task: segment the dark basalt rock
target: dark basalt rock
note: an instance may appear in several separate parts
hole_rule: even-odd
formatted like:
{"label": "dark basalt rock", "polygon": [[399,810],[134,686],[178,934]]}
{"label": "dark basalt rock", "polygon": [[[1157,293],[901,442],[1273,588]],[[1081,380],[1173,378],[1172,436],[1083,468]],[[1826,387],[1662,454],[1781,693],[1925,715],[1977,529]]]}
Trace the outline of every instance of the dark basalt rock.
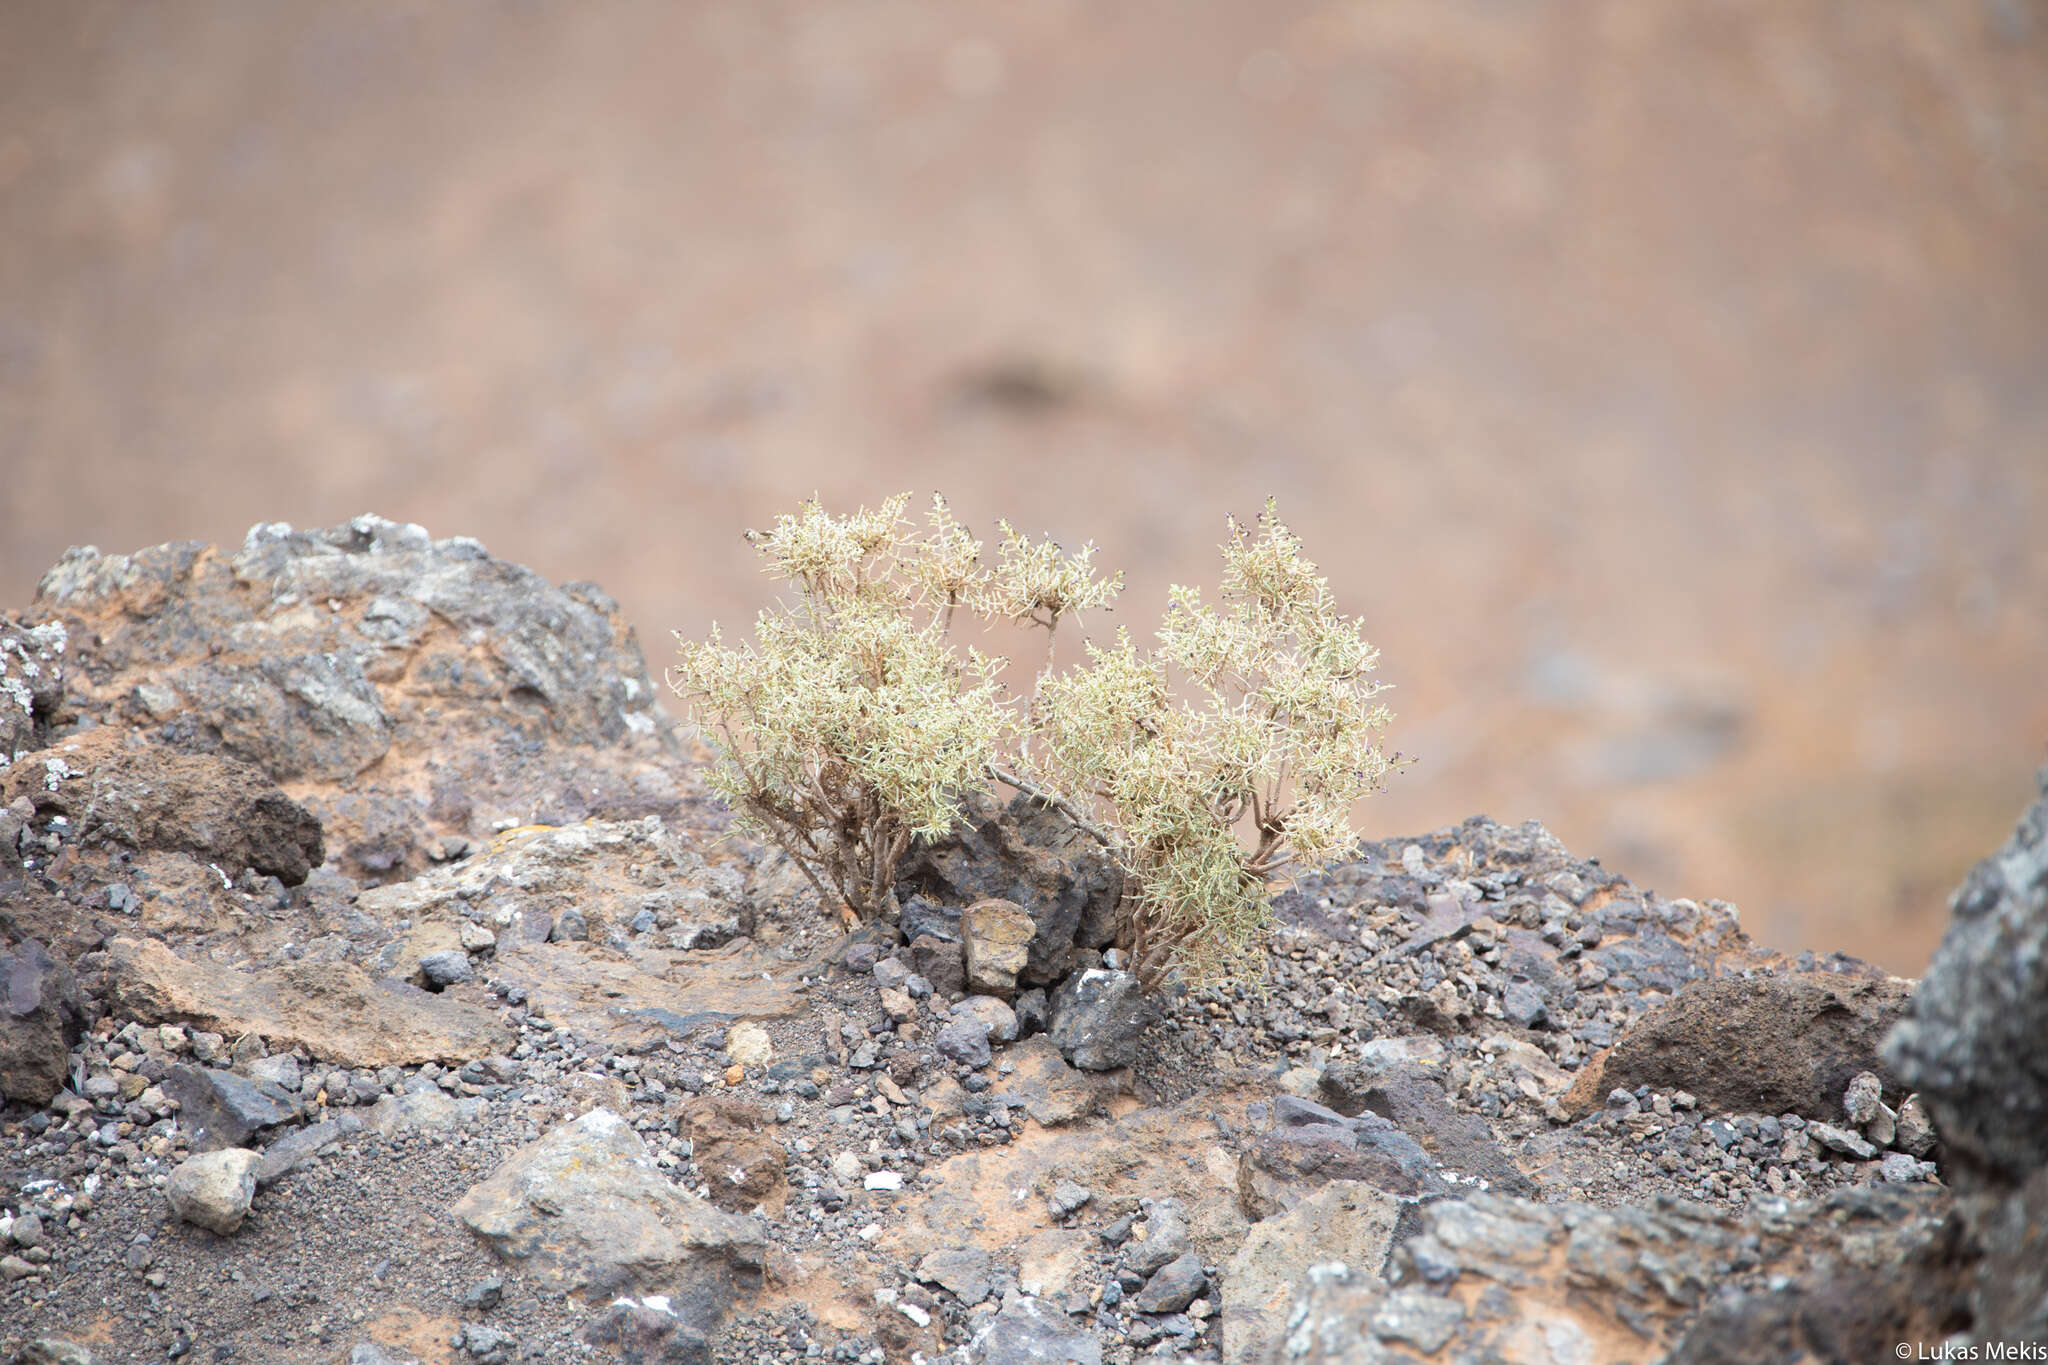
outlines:
{"label": "dark basalt rock", "polygon": [[2042,1044],[2048,1037],[2048,767],[2037,776],[2041,792],[2001,849],[1972,869],[1952,899],[1953,922],[1915,996],[1910,1014],[1892,1033],[1884,1052],[1904,1082],[1919,1091],[1932,1115],[1958,1192],[1958,1210],[1982,1267],[1970,1289],[1973,1336],[1979,1341],[2048,1341],[2048,1051]]}
{"label": "dark basalt rock", "polygon": [[1410,1197],[1445,1194],[1447,1188],[1430,1157],[1413,1139],[1376,1114],[1348,1120],[1325,1109],[1322,1121],[1310,1111],[1321,1108],[1296,1099],[1291,1106],[1275,1103],[1275,1126],[1255,1139],[1240,1158],[1237,1183],[1239,1210],[1254,1222],[1282,1212],[1319,1187],[1334,1181],[1357,1181],[1395,1195]]}
{"label": "dark basalt rock", "polygon": [[1730,1113],[1796,1113],[1813,1118],[1840,1118],[1847,1083],[1860,1072],[1875,1072],[1894,1091],[1898,1083],[1879,1053],[1887,1032],[1904,1014],[1911,986],[1900,979],[1870,980],[1827,972],[1697,980],[1622,1037],[1605,1060],[1602,1087],[1686,1089],[1709,1105]]}
{"label": "dark basalt rock", "polygon": [[1135,975],[1098,968],[1076,972],[1061,985],[1051,1001],[1052,1019],[1048,1034],[1069,1063],[1083,1070],[1108,1071],[1136,1063],[1142,1033],[1158,1017],[1157,1005],[1146,996]]}
{"label": "dark basalt rock", "polygon": [[1462,1176],[1484,1180],[1492,1190],[1534,1198],[1538,1188],[1498,1145],[1488,1124],[1477,1115],[1455,1109],[1441,1084],[1423,1068],[1405,1062],[1375,1066],[1347,1063],[1329,1067],[1322,1076],[1321,1093],[1336,1113],[1353,1118],[1371,1112],[1389,1121],[1420,1144],[1443,1167]]}
{"label": "dark basalt rock", "polygon": [[200,1152],[247,1146],[260,1131],[291,1121],[299,1114],[295,1099],[281,1087],[212,1068],[181,1064],[171,1067],[163,1083],[167,1095],[179,1102],[181,1122],[190,1136],[192,1150]]}
{"label": "dark basalt rock", "polygon": [[32,938],[0,954],[0,1102],[48,1103],[63,1088],[69,1067],[69,1050],[79,1039],[83,1026],[80,996],[70,968]]}
{"label": "dark basalt rock", "polygon": [[[1070,970],[1074,948],[1102,948],[1112,940],[1123,882],[1120,870],[1097,845],[1062,816],[1019,795],[1006,807],[978,795],[967,802],[965,816],[951,835],[917,849],[906,859],[898,890],[905,900],[917,895],[940,906],[963,907],[989,899],[1009,900],[1023,908],[1036,926],[1027,964],[1018,977],[1020,985],[1052,985]],[[922,910],[915,928],[906,923],[905,935],[950,936]]]}
{"label": "dark basalt rock", "polygon": [[1884,1054],[1901,1079],[1924,1097],[1949,1148],[2010,1179],[2020,1179],[2048,1164],[2048,975],[2048,767],[2039,776],[2042,795],[2025,814],[2003,848],[1974,867],[1952,898],[1953,922],[1916,993],[1910,1013],[1888,1040]]}

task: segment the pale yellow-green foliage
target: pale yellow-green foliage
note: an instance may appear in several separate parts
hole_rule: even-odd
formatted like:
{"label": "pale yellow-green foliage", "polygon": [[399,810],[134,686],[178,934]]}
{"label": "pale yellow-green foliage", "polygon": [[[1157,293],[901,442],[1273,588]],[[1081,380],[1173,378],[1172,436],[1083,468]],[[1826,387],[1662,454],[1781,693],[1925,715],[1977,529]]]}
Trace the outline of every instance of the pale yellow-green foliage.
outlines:
{"label": "pale yellow-green foliage", "polygon": [[1006,520],[997,522],[1003,536],[1000,563],[979,600],[984,614],[1055,630],[1062,617],[1085,610],[1109,607],[1121,590],[1123,577],[1121,573],[1106,581],[1095,577],[1092,561],[1095,548],[1091,543],[1073,556],[1065,556],[1058,545],[1048,540],[1035,541],[1016,532]]}
{"label": "pale yellow-green foliage", "polygon": [[1218,608],[1177,586],[1154,653],[1140,653],[1126,631],[1063,673],[1047,667],[1022,714],[996,681],[1002,664],[948,639],[955,612],[1055,629],[1064,617],[1110,606],[1122,583],[1095,575],[1092,545],[1073,555],[1003,524],[996,566],[983,566],[980,545],[935,497],[921,533],[906,523],[907,494],[836,519],[812,502],[749,540],[797,595],[792,610],[762,613],[753,645],[684,642],[669,682],[721,744],[712,779],[746,826],[774,839],[863,919],[890,912],[895,867],[913,839],[931,839],[952,826],[965,793],[997,778],[1057,807],[1108,848],[1129,874],[1119,938],[1149,983],[1175,968],[1195,982],[1237,973],[1257,950],[1270,923],[1270,885],[1284,870],[1345,857],[1357,844],[1347,816],[1353,801],[1377,788],[1390,764],[1376,741],[1389,719],[1371,675],[1377,659],[1269,504],[1256,532],[1232,521]]}
{"label": "pale yellow-green foliage", "polygon": [[813,502],[748,539],[797,595],[793,608],[759,615],[754,643],[729,649],[715,629],[706,643],[679,639],[679,658],[667,677],[695,721],[721,741],[709,780],[735,810],[738,824],[775,840],[864,920],[888,912],[896,866],[913,839],[932,839],[953,826],[963,795],[986,784],[985,773],[1014,728],[996,675],[1001,661],[954,648],[945,636],[949,606],[978,589],[972,545],[937,501],[922,537],[906,529],[906,495],[838,519]]}
{"label": "pale yellow-green foliage", "polygon": [[1176,586],[1155,655],[1140,656],[1124,632],[1110,649],[1089,648],[1089,666],[1042,680],[1037,698],[1045,742],[1033,753],[1033,773],[1071,802],[1098,810],[1121,833],[1125,865],[1136,874],[1137,904],[1127,907],[1127,943],[1141,972],[1154,977],[1173,966],[1198,982],[1236,973],[1258,948],[1270,921],[1269,880],[1286,868],[1327,863],[1356,850],[1349,807],[1380,784],[1391,764],[1377,740],[1390,718],[1371,673],[1378,658],[1355,624],[1337,611],[1327,585],[1269,503],[1256,533],[1232,520],[1218,610],[1204,604],[1197,589]]}

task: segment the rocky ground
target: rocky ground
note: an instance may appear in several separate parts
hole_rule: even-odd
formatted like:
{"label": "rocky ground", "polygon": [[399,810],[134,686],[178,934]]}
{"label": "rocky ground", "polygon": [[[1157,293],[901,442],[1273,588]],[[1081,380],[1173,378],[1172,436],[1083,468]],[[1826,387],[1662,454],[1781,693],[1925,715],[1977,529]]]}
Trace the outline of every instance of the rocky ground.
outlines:
{"label": "rocky ground", "polygon": [[1143,996],[1109,942],[1118,876],[1037,811],[981,803],[956,837],[912,860],[899,921],[843,936],[796,868],[734,838],[654,713],[639,648],[595,587],[556,588],[468,543],[366,517],[325,532],[258,526],[238,552],[191,545],[63,560],[25,613],[0,625],[0,982],[0,1358],[39,1361],[1051,1361],[1870,1359],[1899,1343],[2048,1337],[2038,1277],[2046,1084],[2038,1063],[2048,896],[2048,806],[1958,894],[1958,928],[1922,987],[1846,959],[1758,951],[1722,902],[1663,899],[1569,852],[1536,825],[1466,824],[1380,845],[1283,895],[1264,983]]}

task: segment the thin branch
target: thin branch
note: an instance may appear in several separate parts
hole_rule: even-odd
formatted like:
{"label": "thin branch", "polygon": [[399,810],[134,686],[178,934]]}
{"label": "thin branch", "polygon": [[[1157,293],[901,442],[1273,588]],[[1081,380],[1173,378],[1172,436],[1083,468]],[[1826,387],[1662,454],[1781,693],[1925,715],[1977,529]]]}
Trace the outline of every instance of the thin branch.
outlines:
{"label": "thin branch", "polygon": [[1274,849],[1263,852],[1247,859],[1245,866],[1248,872],[1262,879],[1269,878],[1272,874],[1289,865],[1293,860],[1285,850]]}
{"label": "thin branch", "polygon": [[[785,837],[780,826],[772,822],[765,822],[767,831],[791,862],[797,865],[818,892],[822,902],[829,902],[834,895],[819,878],[808,860],[798,854]],[[849,909],[853,908],[842,890],[837,896]],[[811,843],[807,834],[799,830],[806,843]]]}
{"label": "thin branch", "polygon": [[888,840],[886,835],[878,831],[869,874],[868,894],[874,914],[879,917],[884,913],[889,897],[890,860],[888,854]]}
{"label": "thin branch", "polygon": [[989,776],[1010,786],[1027,796],[1058,811],[1078,828],[1092,837],[1105,848],[1117,853],[1121,845],[1107,833],[1091,821],[1067,799],[1017,774],[990,764],[984,767]]}

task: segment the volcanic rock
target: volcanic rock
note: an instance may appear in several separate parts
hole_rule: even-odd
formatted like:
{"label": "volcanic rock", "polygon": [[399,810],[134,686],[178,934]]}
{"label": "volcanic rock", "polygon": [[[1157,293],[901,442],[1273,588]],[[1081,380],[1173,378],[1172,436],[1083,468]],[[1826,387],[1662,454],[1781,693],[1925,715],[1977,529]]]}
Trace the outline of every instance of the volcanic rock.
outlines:
{"label": "volcanic rock", "polygon": [[422,528],[364,515],[337,527],[300,532],[280,523],[257,525],[236,552],[184,541],[121,556],[74,548],[42,578],[35,610],[61,621],[76,644],[67,674],[69,705],[108,724],[134,725],[184,753],[224,755],[255,767],[271,782],[292,782],[346,871],[367,881],[424,870],[437,819],[468,839],[488,839],[492,819],[511,808],[538,812],[548,824],[677,812],[681,798],[671,772],[675,744],[657,717],[639,646],[610,599],[587,583],[555,587],[522,566],[493,558],[471,538],[432,539]]}
{"label": "volcanic rock", "polygon": [[706,1331],[722,1317],[736,1289],[758,1287],[767,1248],[758,1222],[726,1213],[677,1189],[652,1161],[638,1136],[613,1112],[599,1108],[556,1128],[514,1154],[487,1180],[469,1190],[450,1211],[505,1260],[515,1262],[545,1288],[599,1302],[624,1293],[665,1293],[684,1320]]}
{"label": "volcanic rock", "polygon": [[255,1173],[261,1154],[248,1149],[231,1148],[194,1155],[171,1172],[164,1190],[173,1213],[181,1219],[224,1236],[237,1232],[248,1212],[256,1189]]}
{"label": "volcanic rock", "polygon": [[1096,968],[1076,972],[1064,981],[1052,1000],[1052,1022],[1047,1034],[1071,1064],[1086,1070],[1105,1071],[1131,1065],[1138,1059],[1140,1036],[1157,1017],[1157,1006],[1146,996],[1136,976],[1126,972]]}
{"label": "volcanic rock", "polygon": [[83,1021],[79,994],[71,969],[33,938],[0,955],[0,1101],[46,1104],[63,1088],[69,1067],[69,1050],[79,1039]]}
{"label": "volcanic rock", "polygon": [[[1018,977],[1022,985],[1051,985],[1068,971],[1075,947],[1100,948],[1110,942],[1124,879],[1111,857],[1058,813],[1018,796],[1005,807],[984,796],[969,799],[966,816],[951,834],[914,851],[906,861],[900,885],[940,905],[969,905],[992,898],[1018,904],[1032,923],[1027,960]],[[921,921],[916,932],[946,936],[942,930]]]}
{"label": "volcanic rock", "polygon": [[244,1147],[260,1131],[296,1119],[299,1109],[293,1096],[280,1087],[209,1067],[181,1064],[170,1067],[163,1083],[166,1094],[180,1105],[180,1118],[195,1152]]}
{"label": "volcanic rock", "polygon": [[310,1055],[351,1067],[377,1067],[427,1062],[460,1062],[507,1051],[510,1039],[505,1025],[486,1011],[446,995],[433,995],[401,982],[375,980],[348,963],[303,961],[273,972],[244,972],[207,961],[182,959],[157,940],[116,939],[107,946],[103,968],[111,1005],[129,1017],[151,1024],[183,1023],[231,1037],[257,1034],[279,1048],[304,1047]]}
{"label": "volcanic rock", "polygon": [[1596,1076],[1583,1071],[1574,1092],[1578,1113],[1589,1110],[1588,1092],[1648,1085],[1655,1089],[1687,1090],[1705,1103],[1728,1112],[1844,1117],[1843,1100],[1849,1081],[1862,1071],[1891,1075],[1879,1055],[1886,1034],[1904,1013],[1912,985],[1900,979],[1871,979],[1822,972],[1701,979],[1685,986],[1670,1002],[1632,1027],[1605,1057]]}
{"label": "volcanic rock", "polygon": [[1407,1062],[1372,1064],[1347,1063],[1327,1068],[1320,1079],[1320,1093],[1338,1114],[1354,1117],[1370,1112],[1382,1116],[1414,1140],[1445,1169],[1462,1176],[1484,1180],[1492,1190],[1532,1197],[1537,1188],[1498,1144],[1485,1120],[1455,1108],[1437,1078],[1426,1068]]}
{"label": "volcanic rock", "polygon": [[2042,793],[1998,852],[1974,866],[1952,898],[1953,921],[1916,993],[1910,1012],[1885,1046],[1885,1056],[1907,1087],[1920,1093],[1945,1144],[2014,1180],[2048,1165],[2048,986],[2048,766],[2038,775]]}

